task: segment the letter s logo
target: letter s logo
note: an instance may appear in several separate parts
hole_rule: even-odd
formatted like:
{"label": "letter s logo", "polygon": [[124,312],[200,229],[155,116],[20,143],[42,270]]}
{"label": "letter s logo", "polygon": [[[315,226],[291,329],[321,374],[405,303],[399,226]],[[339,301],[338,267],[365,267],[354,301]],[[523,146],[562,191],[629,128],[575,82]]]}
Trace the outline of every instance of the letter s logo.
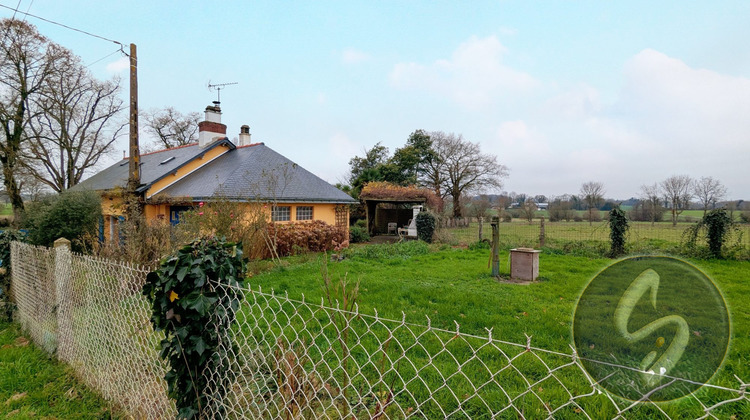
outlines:
{"label": "letter s logo", "polygon": [[[660,380],[659,376],[664,375],[671,371],[682,356],[689,341],[689,326],[683,317],[676,315],[671,315],[663,317],[651,322],[632,333],[628,331],[628,322],[636,305],[646,293],[650,291],[650,303],[656,310],[657,298],[657,293],[659,286],[660,278],[657,272],[652,269],[647,269],[642,272],[631,284],[620,299],[614,314],[614,322],[617,332],[629,342],[637,342],[646,338],[654,332],[671,324],[676,327],[676,333],[666,351],[656,360],[657,354],[655,350],[648,353],[640,363],[640,368],[643,372],[643,379],[650,386],[657,384]],[[660,347],[664,342],[663,337],[658,338],[655,346]]]}

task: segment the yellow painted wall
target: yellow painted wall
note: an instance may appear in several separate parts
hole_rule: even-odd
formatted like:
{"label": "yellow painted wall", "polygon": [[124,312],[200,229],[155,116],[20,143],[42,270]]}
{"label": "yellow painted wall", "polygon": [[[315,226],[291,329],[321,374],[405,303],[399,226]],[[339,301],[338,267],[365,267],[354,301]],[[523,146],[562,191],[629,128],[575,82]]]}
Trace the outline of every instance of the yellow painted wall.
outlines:
{"label": "yellow painted wall", "polygon": [[191,161],[179,169],[173,174],[168,175],[152,185],[146,193],[146,198],[148,198],[182,178],[191,172],[206,164],[215,158],[229,151],[229,147],[225,145],[220,145],[208,151],[200,158]]}
{"label": "yellow painted wall", "polygon": [[123,204],[122,197],[118,195],[102,195],[102,214],[107,215],[122,215],[125,213]]}
{"label": "yellow painted wall", "polygon": [[148,204],[144,206],[144,215],[146,219],[150,221],[155,220],[169,220],[169,212],[170,206],[167,204]]}

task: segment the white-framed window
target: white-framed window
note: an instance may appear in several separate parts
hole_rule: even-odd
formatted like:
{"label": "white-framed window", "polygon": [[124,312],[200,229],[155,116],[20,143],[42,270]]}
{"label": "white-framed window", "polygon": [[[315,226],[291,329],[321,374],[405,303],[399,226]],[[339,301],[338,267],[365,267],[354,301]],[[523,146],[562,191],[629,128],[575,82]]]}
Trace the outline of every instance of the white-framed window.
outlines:
{"label": "white-framed window", "polygon": [[301,221],[308,220],[312,220],[313,218],[313,206],[297,206],[296,209],[296,220]]}
{"label": "white-framed window", "polygon": [[272,208],[271,215],[272,221],[276,222],[277,221],[290,221],[291,211],[291,206],[273,206]]}

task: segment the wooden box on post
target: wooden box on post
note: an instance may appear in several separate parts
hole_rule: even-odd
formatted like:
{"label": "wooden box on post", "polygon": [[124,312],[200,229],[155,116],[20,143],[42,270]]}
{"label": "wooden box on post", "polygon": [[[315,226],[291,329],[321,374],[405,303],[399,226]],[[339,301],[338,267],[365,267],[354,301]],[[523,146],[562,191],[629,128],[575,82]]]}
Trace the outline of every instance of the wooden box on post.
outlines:
{"label": "wooden box on post", "polygon": [[510,261],[511,280],[535,281],[537,279],[539,272],[539,255],[542,251],[529,248],[517,248],[510,251]]}

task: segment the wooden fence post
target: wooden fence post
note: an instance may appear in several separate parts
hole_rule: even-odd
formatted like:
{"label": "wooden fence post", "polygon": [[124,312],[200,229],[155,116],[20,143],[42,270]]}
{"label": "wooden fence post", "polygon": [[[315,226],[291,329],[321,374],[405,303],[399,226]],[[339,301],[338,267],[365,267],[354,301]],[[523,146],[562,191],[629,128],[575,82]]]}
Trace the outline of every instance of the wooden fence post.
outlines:
{"label": "wooden fence post", "polygon": [[540,248],[545,246],[545,219],[542,215],[540,222],[540,226],[539,243]]}
{"label": "wooden fence post", "polygon": [[70,245],[70,241],[64,238],[60,238],[54,241],[55,269],[55,284],[58,328],[57,333],[57,351],[59,359],[66,362],[72,361],[73,356],[72,351],[73,347],[71,343],[73,338],[72,305],[71,264],[72,259]]}
{"label": "wooden fence post", "polygon": [[494,278],[499,276],[499,216],[493,216],[491,220],[492,234],[492,259],[491,274]]}

